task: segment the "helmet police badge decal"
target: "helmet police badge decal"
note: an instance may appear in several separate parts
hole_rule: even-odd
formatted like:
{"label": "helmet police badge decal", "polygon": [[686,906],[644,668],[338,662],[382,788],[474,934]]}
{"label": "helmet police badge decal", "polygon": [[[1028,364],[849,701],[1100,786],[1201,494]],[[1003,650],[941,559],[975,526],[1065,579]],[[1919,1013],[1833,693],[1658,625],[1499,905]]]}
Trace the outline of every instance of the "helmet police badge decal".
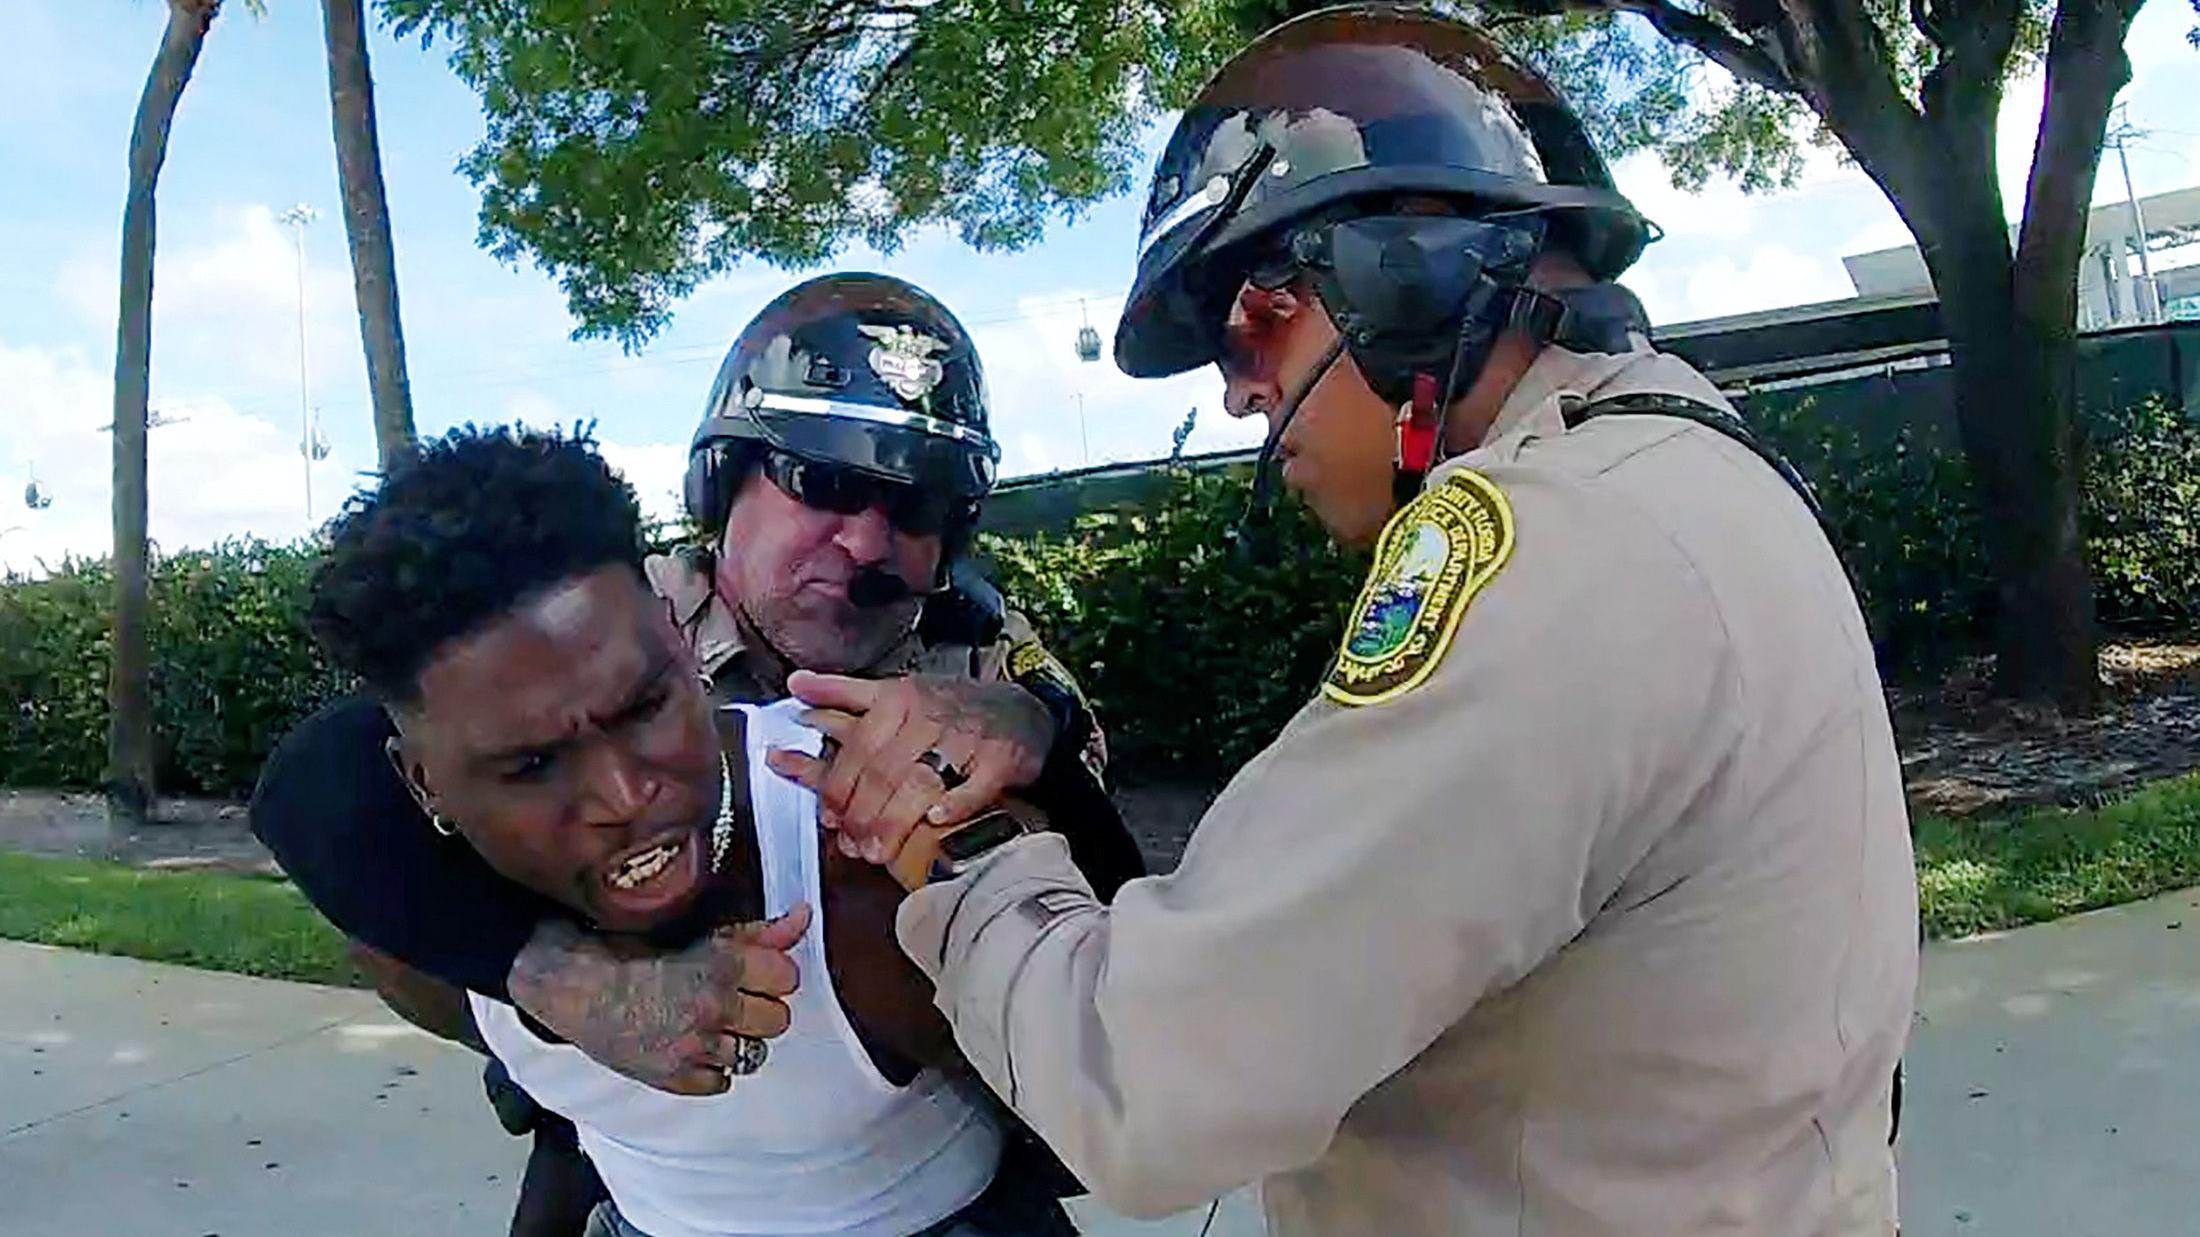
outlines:
{"label": "helmet police badge decal", "polygon": [[921,401],[944,377],[944,367],[935,357],[948,351],[947,344],[906,326],[860,325],[858,331],[877,342],[867,357],[871,368],[903,399],[913,402]]}

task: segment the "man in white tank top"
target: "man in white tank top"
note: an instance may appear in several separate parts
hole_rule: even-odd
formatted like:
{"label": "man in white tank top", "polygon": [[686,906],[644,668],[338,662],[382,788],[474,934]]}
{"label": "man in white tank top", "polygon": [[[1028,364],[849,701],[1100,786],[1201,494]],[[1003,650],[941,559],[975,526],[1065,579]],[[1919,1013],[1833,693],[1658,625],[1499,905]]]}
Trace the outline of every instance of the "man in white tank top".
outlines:
{"label": "man in white tank top", "polygon": [[1073,1233],[1057,1204],[1020,1214],[990,1190],[1002,1143],[996,1122],[954,1075],[953,1045],[921,974],[902,957],[890,930],[902,891],[885,872],[819,845],[814,798],[762,769],[766,747],[817,748],[793,705],[715,710],[689,651],[639,571],[641,540],[633,495],[582,438],[467,428],[427,446],[339,519],[308,619],[332,662],[363,679],[397,722],[390,755],[438,825],[462,838],[496,871],[609,933],[660,947],[719,931],[735,939],[726,982],[741,993],[730,1027],[673,1048],[696,1071],[739,1075],[722,1095],[673,1095],[624,1078],[550,1037],[507,1005],[476,998],[468,1011],[454,991],[416,974],[413,983],[461,1015],[534,1097],[574,1121],[613,1198],[591,1223],[605,1237]]}
{"label": "man in white tank top", "polygon": [[[838,1233],[895,1235],[923,1230],[971,1202],[992,1178],[1000,1133],[977,1107],[937,1070],[924,1070],[905,1086],[889,1079],[833,989],[825,939],[833,924],[816,919],[788,953],[807,981],[786,998],[790,1029],[772,1043],[769,1066],[721,1095],[674,1096],[619,1075],[568,1045],[546,1043],[523,1026],[514,1007],[475,994],[469,998],[481,1035],[513,1077],[543,1104],[576,1123],[582,1145],[613,1195],[622,1222],[604,1220],[603,1232],[658,1237],[711,1237],[726,1233]],[[816,747],[816,735],[797,721],[798,704],[761,708],[739,705],[728,729],[745,733],[739,753],[752,771],[745,777],[766,912],[825,904],[814,796],[764,770],[764,745]]]}

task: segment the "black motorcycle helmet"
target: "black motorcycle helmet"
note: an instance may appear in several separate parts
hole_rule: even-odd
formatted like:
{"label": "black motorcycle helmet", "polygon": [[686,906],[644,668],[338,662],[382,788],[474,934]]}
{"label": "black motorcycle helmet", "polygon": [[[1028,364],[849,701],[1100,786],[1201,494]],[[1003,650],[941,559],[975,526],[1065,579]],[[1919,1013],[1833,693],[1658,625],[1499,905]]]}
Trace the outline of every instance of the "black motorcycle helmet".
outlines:
{"label": "black motorcycle helmet", "polygon": [[907,281],[881,274],[841,273],[812,278],[781,294],[747,325],[722,362],[702,421],[693,438],[683,497],[690,519],[713,534],[721,528],[747,467],[769,450],[854,471],[966,503],[949,539],[958,543],[995,480],[1000,450],[989,432],[987,395],[980,361],[968,333],[945,305]]}
{"label": "black motorcycle helmet", "polygon": [[1609,280],[1633,263],[1651,236],[1651,226],[1618,191],[1580,123],[1549,83],[1475,28],[1426,9],[1392,4],[1357,4],[1310,13],[1270,30],[1223,66],[1186,110],[1156,167],[1141,228],[1138,271],[1117,331],[1114,351],[1119,368],[1133,377],[1160,377],[1213,363],[1219,355],[1221,325],[1249,269],[1294,226],[1312,217],[1384,213],[1384,202],[1417,195],[1453,202],[1467,218],[1539,221],[1538,243],[1572,253],[1595,280]]}

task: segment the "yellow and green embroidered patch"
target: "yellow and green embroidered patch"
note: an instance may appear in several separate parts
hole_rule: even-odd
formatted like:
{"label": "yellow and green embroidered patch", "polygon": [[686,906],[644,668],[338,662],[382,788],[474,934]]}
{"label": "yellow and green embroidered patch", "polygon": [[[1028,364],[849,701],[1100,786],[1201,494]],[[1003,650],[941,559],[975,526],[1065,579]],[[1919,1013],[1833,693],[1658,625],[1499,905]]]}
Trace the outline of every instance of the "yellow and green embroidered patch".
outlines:
{"label": "yellow and green embroidered patch", "polygon": [[1445,652],[1473,598],[1505,566],[1514,545],[1513,511],[1500,488],[1479,473],[1460,469],[1413,500],[1392,518],[1380,538],[1370,576],[1355,605],[1335,664],[1322,688],[1329,698],[1347,705],[1368,705],[1395,699],[1423,683]]}

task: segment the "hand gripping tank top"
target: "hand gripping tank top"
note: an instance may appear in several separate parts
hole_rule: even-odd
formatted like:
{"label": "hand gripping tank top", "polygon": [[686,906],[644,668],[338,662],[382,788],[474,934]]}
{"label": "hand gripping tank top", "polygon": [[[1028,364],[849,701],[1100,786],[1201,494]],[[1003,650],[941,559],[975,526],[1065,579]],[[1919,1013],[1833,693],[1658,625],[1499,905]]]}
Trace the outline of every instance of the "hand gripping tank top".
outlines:
{"label": "hand gripping tank top", "polygon": [[[546,1107],[568,1118],[625,1219],[652,1237],[789,1237],[802,1234],[902,1237],[946,1218],[973,1200],[993,1178],[1002,1139],[992,1121],[941,1075],[929,1069],[901,1089],[881,1077],[832,991],[823,939],[832,926],[819,914],[793,953],[803,981],[790,1002],[791,1029],[773,1042],[766,1066],[719,1096],[685,1097],[659,1092],[603,1067],[568,1045],[544,1043],[521,1025],[509,1005],[469,994],[482,1035],[514,1079]],[[796,720],[799,702],[741,707],[766,905],[774,917],[801,900],[822,907],[816,802],[812,793],[769,772],[762,756],[773,746],[815,752],[819,736]]]}

